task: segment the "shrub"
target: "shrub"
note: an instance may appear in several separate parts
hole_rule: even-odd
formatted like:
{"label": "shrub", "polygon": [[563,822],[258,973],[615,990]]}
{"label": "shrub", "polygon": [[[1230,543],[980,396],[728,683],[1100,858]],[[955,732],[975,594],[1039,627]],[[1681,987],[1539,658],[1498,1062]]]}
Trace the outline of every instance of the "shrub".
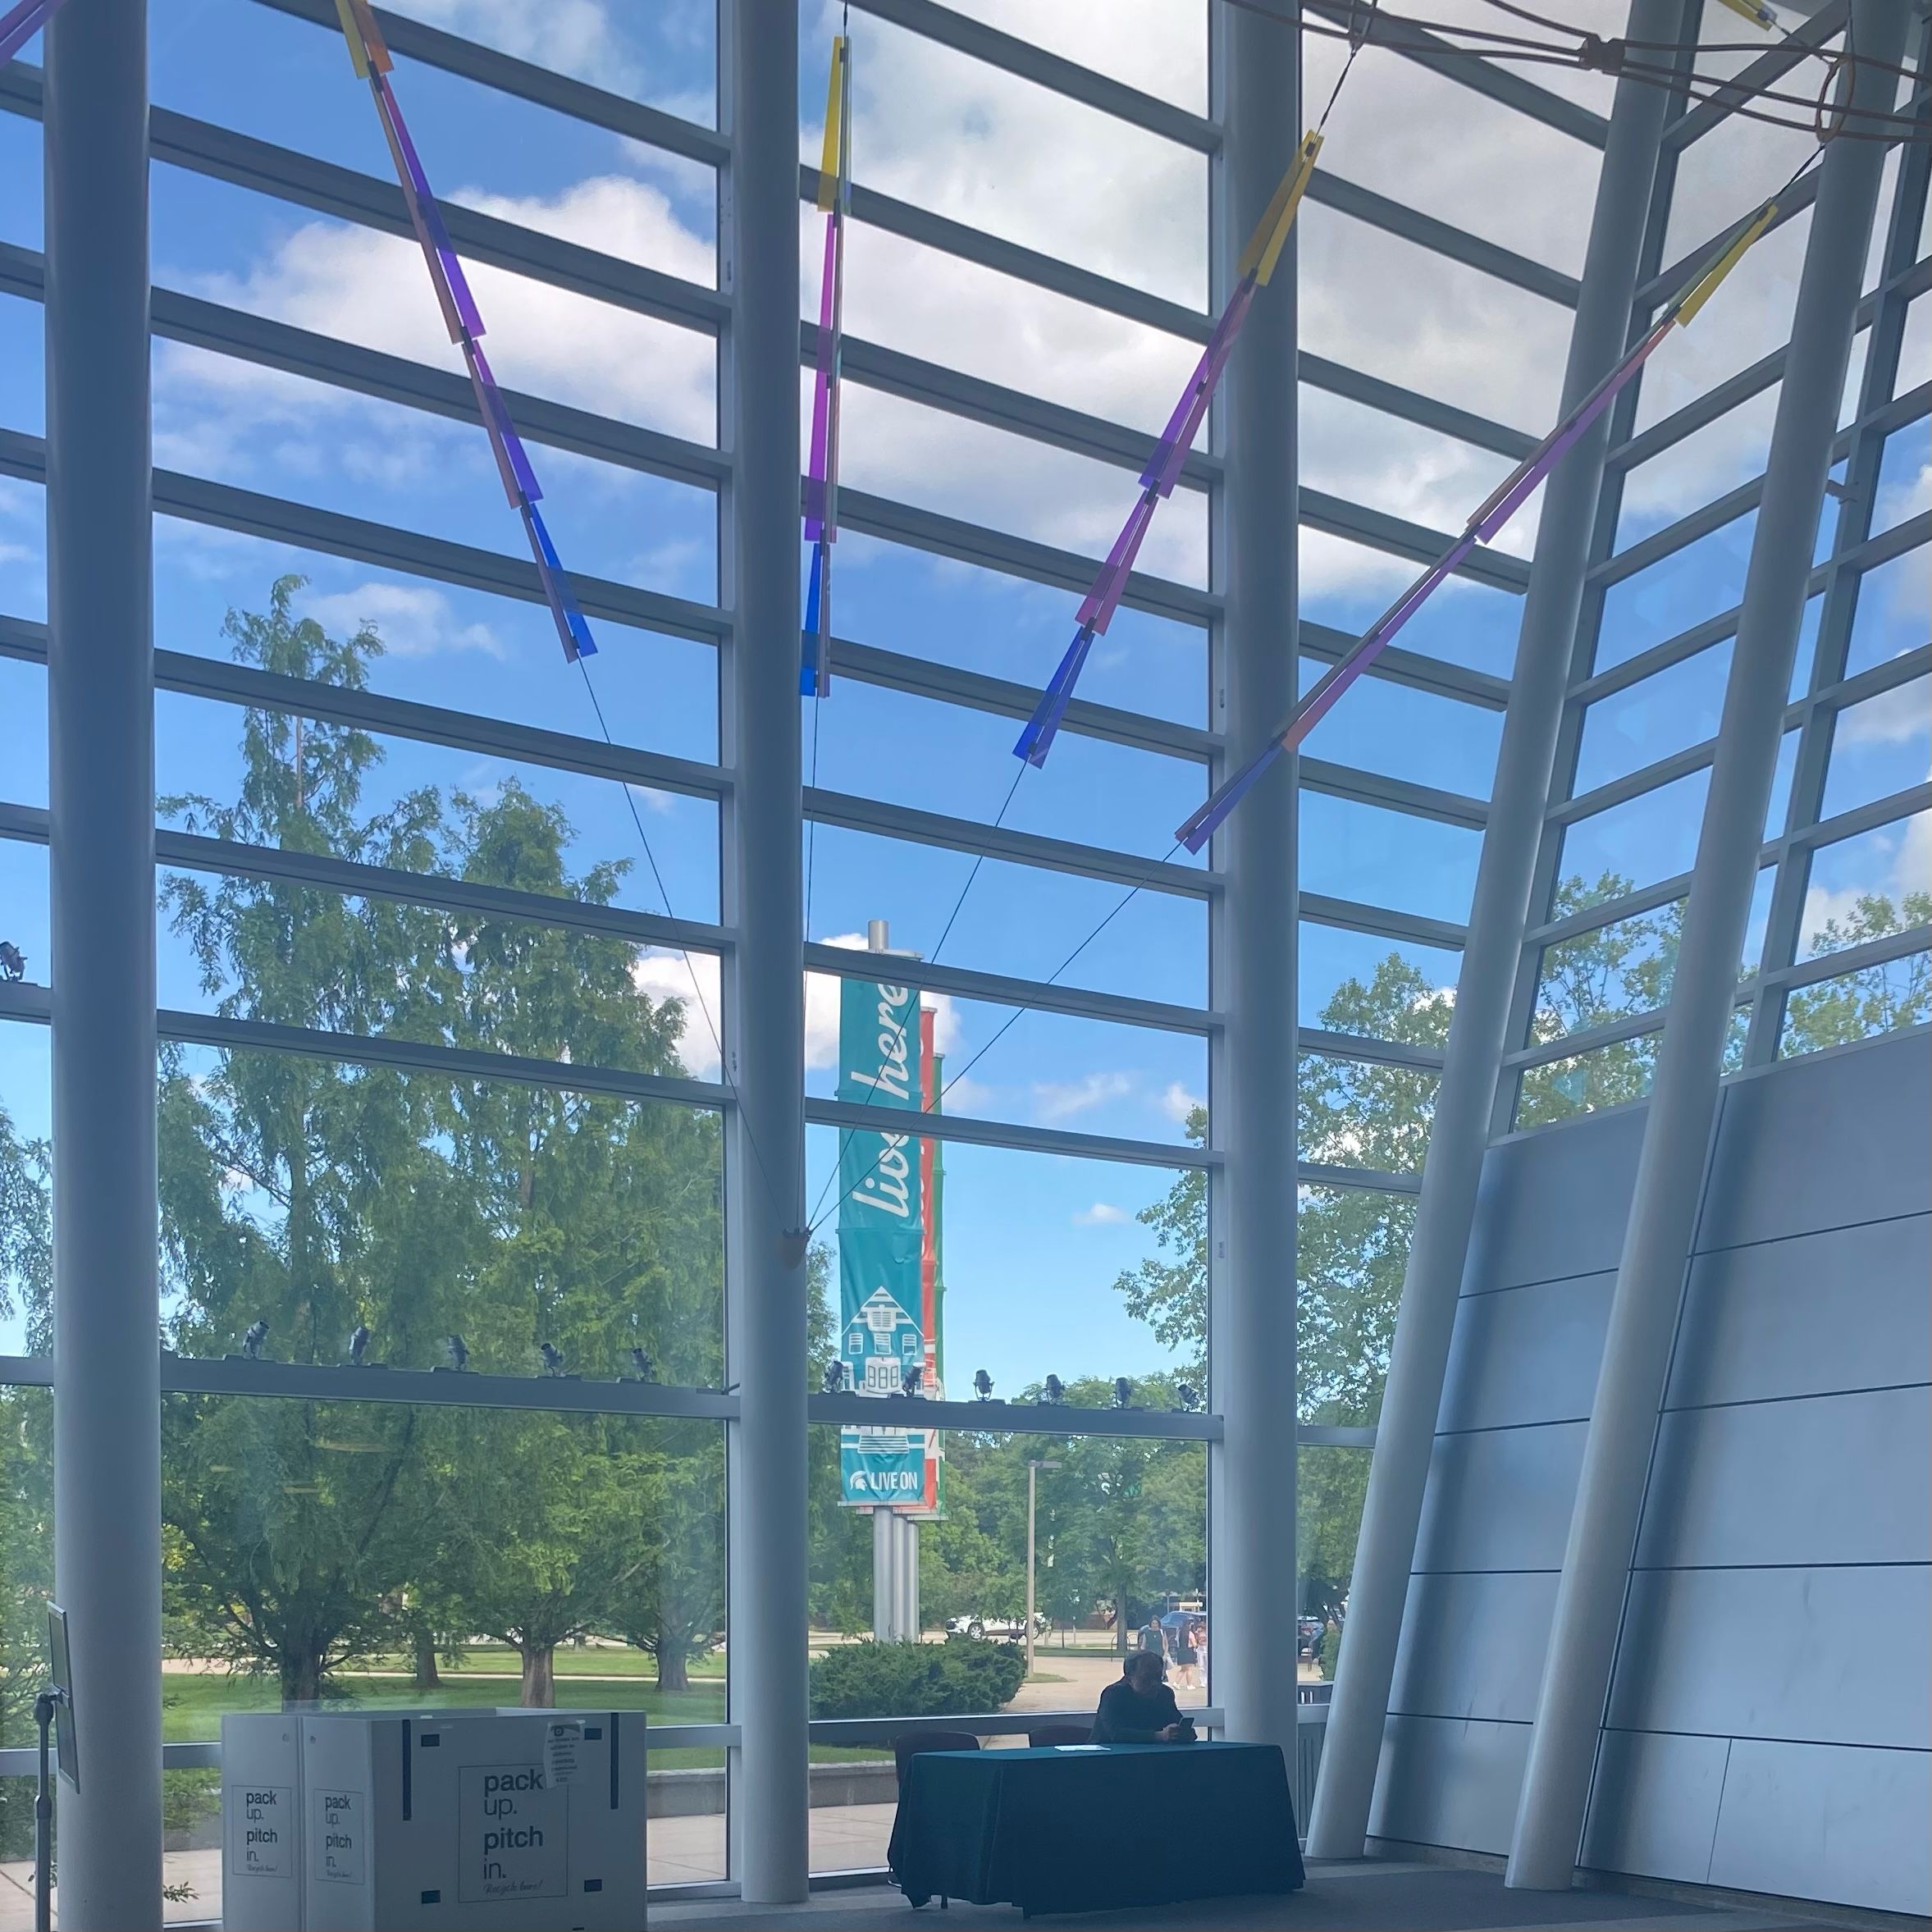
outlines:
{"label": "shrub", "polygon": [[1024,1655],[1018,1645],[954,1634],[940,1645],[912,1642],[880,1644],[870,1640],[834,1647],[811,1665],[811,1715],[825,1719],[940,1715],[1001,1710],[1018,1691],[1025,1673]]}
{"label": "shrub", "polygon": [[1340,1626],[1331,1619],[1327,1624],[1319,1644],[1318,1655],[1322,1679],[1331,1682],[1336,1674],[1342,1634]]}

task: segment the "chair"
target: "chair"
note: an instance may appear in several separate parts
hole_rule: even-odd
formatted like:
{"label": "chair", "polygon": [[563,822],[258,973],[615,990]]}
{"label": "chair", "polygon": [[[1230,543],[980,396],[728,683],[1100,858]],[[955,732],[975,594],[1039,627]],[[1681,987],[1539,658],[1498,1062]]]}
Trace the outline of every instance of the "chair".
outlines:
{"label": "chair", "polygon": [[921,1752],[978,1750],[982,1747],[978,1735],[961,1731],[934,1729],[903,1734],[893,1741],[896,1781],[902,1789],[907,1764],[912,1756]]}
{"label": "chair", "polygon": [[1053,1723],[1030,1729],[1026,1733],[1029,1747],[1037,1748],[1087,1744],[1090,1738],[1091,1724]]}
{"label": "chair", "polygon": [[[902,1793],[907,1765],[913,1756],[922,1752],[980,1750],[982,1742],[976,1734],[952,1730],[936,1729],[902,1735],[893,1741],[896,1784]],[[949,1899],[942,1893],[940,1902],[943,1911],[949,1907]]]}

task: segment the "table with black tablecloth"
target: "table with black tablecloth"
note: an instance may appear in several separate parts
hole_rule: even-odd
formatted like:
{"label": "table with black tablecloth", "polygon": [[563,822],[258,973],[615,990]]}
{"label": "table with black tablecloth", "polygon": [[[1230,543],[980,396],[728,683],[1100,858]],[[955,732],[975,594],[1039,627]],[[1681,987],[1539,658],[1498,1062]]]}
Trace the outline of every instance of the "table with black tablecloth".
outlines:
{"label": "table with black tablecloth", "polygon": [[1278,1747],[1232,1743],[1121,1745],[1096,1750],[1036,1749],[920,1753],[907,1761],[888,1858],[893,1879],[916,1907],[936,1896],[980,1903],[1012,1902],[1029,1913],[1120,1908],[1204,1897],[1284,1893],[1304,1882],[1286,1765]]}

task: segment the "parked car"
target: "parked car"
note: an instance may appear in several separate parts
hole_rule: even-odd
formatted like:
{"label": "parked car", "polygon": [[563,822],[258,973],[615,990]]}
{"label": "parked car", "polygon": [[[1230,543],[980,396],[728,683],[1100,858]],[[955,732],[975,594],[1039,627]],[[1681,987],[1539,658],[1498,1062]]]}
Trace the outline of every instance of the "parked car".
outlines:
{"label": "parked car", "polygon": [[[973,1612],[948,1618],[946,1626],[948,1634],[965,1634],[975,1638],[992,1637],[1020,1640],[1025,1634],[1025,1616],[982,1615]],[[1037,1613],[1034,1620],[1036,1636],[1047,1634],[1052,1627],[1049,1618]]]}

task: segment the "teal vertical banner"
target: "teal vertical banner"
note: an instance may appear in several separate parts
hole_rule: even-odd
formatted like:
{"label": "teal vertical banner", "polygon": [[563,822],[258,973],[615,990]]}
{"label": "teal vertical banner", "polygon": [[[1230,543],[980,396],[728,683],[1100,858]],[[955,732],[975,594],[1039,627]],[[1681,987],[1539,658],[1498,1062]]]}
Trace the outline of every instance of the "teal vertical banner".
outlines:
{"label": "teal vertical banner", "polygon": [[[850,1386],[860,1394],[883,1397],[900,1394],[906,1368],[922,1365],[924,1352],[921,1260],[924,1231],[918,1140],[910,1122],[907,1133],[841,1130],[838,1232],[842,1355]],[[847,980],[841,983],[838,1099],[917,1113],[920,1109],[919,1001],[916,989],[887,982]],[[925,1431],[902,1427],[843,1429],[841,1438],[842,1498],[847,1505],[920,1502],[925,1487]]]}

